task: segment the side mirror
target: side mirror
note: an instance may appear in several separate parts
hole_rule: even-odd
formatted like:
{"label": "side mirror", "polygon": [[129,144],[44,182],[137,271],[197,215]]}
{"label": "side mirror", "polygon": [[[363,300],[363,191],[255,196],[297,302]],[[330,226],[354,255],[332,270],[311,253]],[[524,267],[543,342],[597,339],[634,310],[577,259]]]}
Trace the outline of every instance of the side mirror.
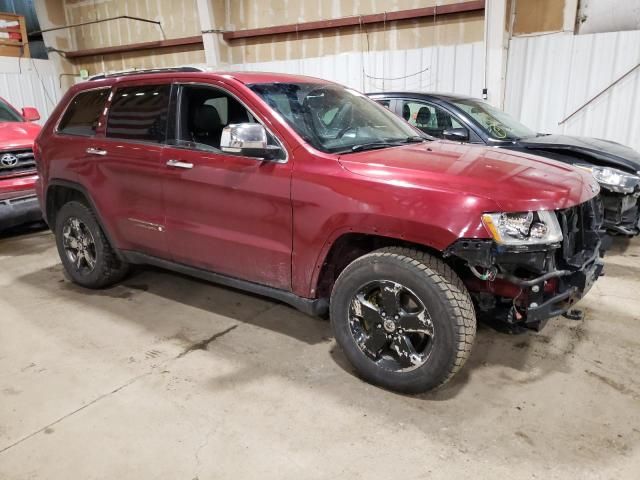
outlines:
{"label": "side mirror", "polygon": [[452,128],[448,129],[445,129],[442,133],[443,138],[447,140],[463,142],[467,142],[469,139],[469,134],[467,128]]}
{"label": "side mirror", "polygon": [[272,145],[268,145],[268,139],[266,130],[261,124],[255,123],[241,123],[239,124],[231,124],[224,128],[221,136],[220,149],[224,152],[243,156],[259,158],[267,160],[273,160],[277,158],[282,151],[280,147]]}
{"label": "side mirror", "polygon": [[37,109],[32,107],[24,107],[22,110],[22,115],[25,120],[30,122],[39,120],[40,119],[40,115]]}

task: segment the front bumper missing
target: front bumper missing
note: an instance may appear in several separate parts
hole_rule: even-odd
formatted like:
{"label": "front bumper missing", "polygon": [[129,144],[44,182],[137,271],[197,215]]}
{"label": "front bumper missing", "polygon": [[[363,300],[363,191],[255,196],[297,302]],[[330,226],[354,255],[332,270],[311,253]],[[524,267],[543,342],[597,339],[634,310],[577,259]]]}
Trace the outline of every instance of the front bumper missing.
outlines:
{"label": "front bumper missing", "polygon": [[590,264],[585,266],[581,269],[558,277],[560,283],[559,288],[560,292],[553,295],[547,298],[542,297],[542,303],[535,302],[535,297],[529,296],[530,303],[526,311],[524,323],[528,326],[538,329],[542,328],[548,319],[564,314],[578,301],[587,294],[595,282],[602,273],[604,265],[601,259],[597,258]]}
{"label": "front bumper missing", "polygon": [[[564,314],[572,308],[591,288],[603,271],[602,250],[606,249],[607,236],[597,242],[592,253],[578,266],[567,266],[563,269],[555,268],[559,244],[524,249],[499,247],[492,240],[465,240],[454,243],[445,253],[445,257],[453,257],[466,266],[479,266],[486,269],[497,268],[500,272],[492,279],[483,279],[470,274],[463,276],[463,280],[474,298],[480,314],[492,322],[500,322],[540,330],[550,318]],[[522,275],[523,268],[529,272],[538,271],[537,275]]]}
{"label": "front bumper missing", "polygon": [[608,231],[623,235],[634,236],[640,234],[640,207],[638,198],[640,194],[636,193],[632,194],[624,194],[611,192],[603,188],[601,194],[604,210],[604,218],[603,227]]}

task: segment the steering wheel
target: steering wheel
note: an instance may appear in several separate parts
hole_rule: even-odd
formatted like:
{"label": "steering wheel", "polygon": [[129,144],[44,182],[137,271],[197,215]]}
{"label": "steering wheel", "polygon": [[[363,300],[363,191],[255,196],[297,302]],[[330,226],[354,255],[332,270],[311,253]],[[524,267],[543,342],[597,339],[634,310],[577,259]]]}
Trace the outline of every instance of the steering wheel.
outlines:
{"label": "steering wheel", "polygon": [[352,126],[353,125],[348,125],[339,131],[335,138],[336,139],[340,139],[350,130],[357,130],[358,127]]}

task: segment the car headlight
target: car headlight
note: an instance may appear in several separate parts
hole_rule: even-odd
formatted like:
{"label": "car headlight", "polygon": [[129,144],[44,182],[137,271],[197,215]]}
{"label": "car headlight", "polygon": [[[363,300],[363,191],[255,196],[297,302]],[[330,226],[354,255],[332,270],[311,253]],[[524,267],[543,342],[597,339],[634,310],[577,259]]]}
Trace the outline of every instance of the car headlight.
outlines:
{"label": "car headlight", "polygon": [[555,213],[548,211],[542,211],[530,212],[508,213],[491,213],[483,214],[482,219],[483,224],[497,244],[512,245],[532,245],[556,243],[562,241],[563,237],[561,229]]}
{"label": "car headlight", "polygon": [[582,164],[574,164],[578,167],[590,171],[599,184],[612,191],[620,193],[633,193],[640,184],[640,176],[633,175],[618,169],[608,167],[594,166]]}

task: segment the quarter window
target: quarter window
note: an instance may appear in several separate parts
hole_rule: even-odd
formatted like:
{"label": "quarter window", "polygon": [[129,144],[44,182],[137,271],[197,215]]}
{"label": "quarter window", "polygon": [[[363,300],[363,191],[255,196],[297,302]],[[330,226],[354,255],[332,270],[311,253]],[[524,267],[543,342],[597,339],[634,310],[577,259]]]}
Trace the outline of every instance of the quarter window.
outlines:
{"label": "quarter window", "polygon": [[111,89],[105,88],[105,89],[85,91],[78,94],[71,102],[61,120],[58,127],[58,132],[66,134],[86,136],[90,136],[95,135],[99,122],[100,116],[104,107],[106,99]]}
{"label": "quarter window", "polygon": [[126,87],[116,90],[110,106],[107,121],[106,137],[117,138],[136,141],[158,143],[164,142],[166,134],[170,89],[170,85],[154,85],[150,86]]}

